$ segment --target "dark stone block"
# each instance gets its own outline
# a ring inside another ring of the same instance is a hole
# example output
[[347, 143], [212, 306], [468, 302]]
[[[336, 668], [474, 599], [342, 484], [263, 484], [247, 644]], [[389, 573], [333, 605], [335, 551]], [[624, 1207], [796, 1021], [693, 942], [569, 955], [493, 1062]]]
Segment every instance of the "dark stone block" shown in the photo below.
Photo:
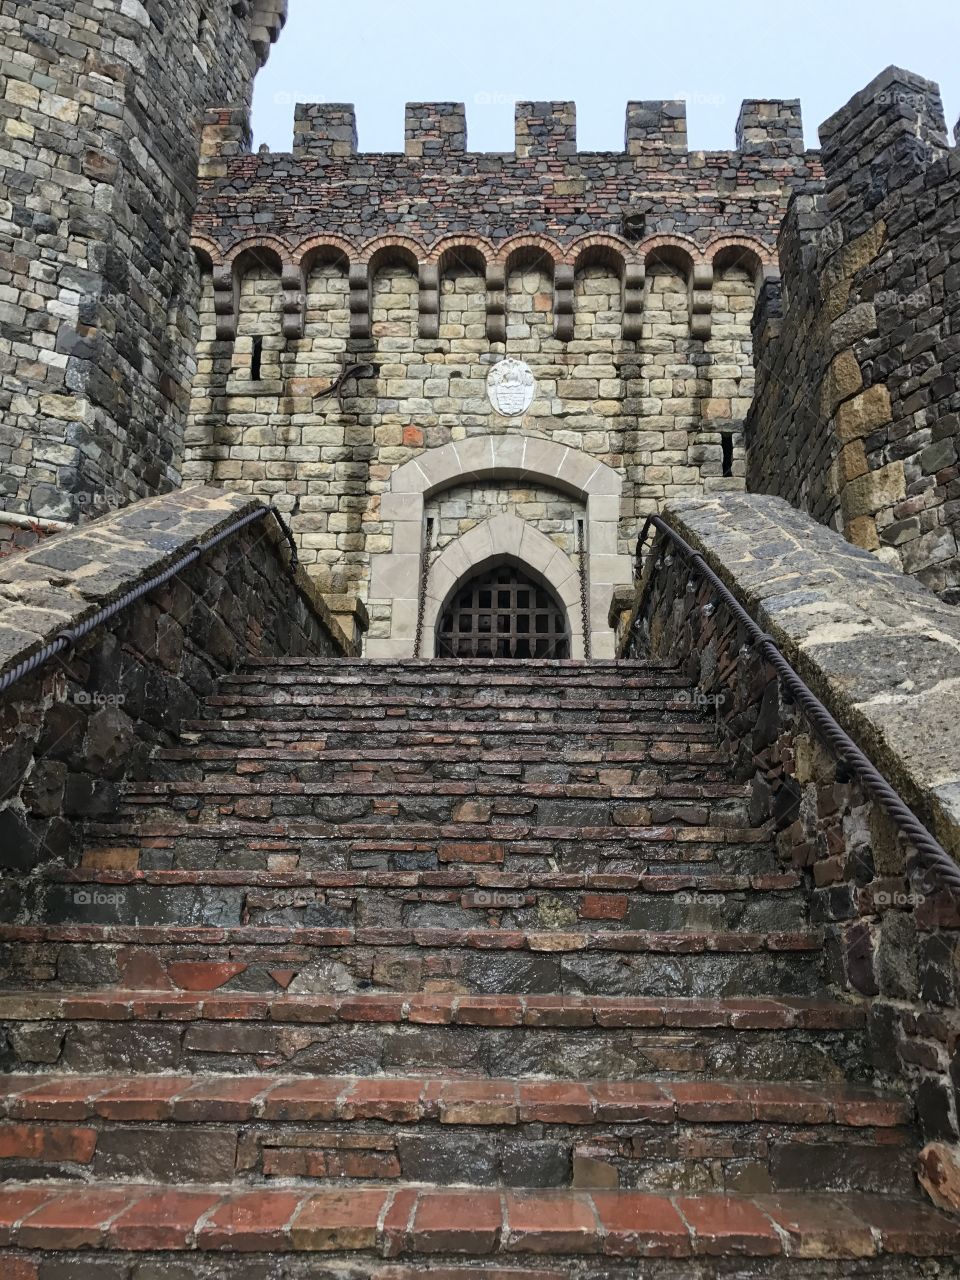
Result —
[[401, 1134], [397, 1140], [397, 1149], [404, 1178], [411, 1181], [449, 1185], [453, 1184], [490, 1185], [496, 1181], [496, 1134], [462, 1134], [452, 1131], [441, 1134]]
[[561, 1187], [571, 1185], [571, 1147], [565, 1143], [512, 1138], [504, 1141], [500, 1157], [501, 1176], [505, 1185], [513, 1187]]

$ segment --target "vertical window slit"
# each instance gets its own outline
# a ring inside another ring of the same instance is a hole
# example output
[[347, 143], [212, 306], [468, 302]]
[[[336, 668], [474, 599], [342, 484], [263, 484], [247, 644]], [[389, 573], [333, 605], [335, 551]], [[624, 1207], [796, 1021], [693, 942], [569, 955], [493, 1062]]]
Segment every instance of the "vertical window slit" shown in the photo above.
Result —
[[725, 478], [732, 476], [733, 456], [733, 432], [726, 431], [721, 433], [722, 459], [722, 474]]
[[260, 381], [262, 377], [263, 337], [254, 337], [253, 342], [251, 364], [251, 379], [254, 381]]

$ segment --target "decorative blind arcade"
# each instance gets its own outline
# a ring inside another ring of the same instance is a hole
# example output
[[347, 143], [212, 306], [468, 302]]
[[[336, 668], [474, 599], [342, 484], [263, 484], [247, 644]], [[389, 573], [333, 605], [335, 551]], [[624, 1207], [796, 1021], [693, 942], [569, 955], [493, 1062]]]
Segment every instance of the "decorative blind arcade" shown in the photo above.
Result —
[[451, 602], [440, 618], [437, 630], [436, 656], [463, 658], [569, 658], [570, 638], [564, 609], [548, 589], [535, 583], [513, 565], [503, 565], [479, 574], [457, 589]]

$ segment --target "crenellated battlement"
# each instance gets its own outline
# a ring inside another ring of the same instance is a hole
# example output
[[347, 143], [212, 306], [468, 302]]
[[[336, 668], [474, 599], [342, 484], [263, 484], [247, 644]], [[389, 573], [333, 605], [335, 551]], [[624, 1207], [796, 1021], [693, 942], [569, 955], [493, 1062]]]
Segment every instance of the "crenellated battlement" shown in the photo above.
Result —
[[[470, 155], [497, 155], [507, 164], [511, 156], [518, 162], [557, 159], [575, 163], [580, 155], [615, 154], [578, 151], [575, 102], [569, 101], [518, 101], [515, 106], [515, 143], [513, 153], [469, 153], [465, 103], [450, 102], [408, 102], [405, 113], [404, 154], [408, 160], [441, 163]], [[746, 100], [737, 121], [734, 151], [759, 158], [787, 159], [804, 155], [803, 130], [800, 103], [796, 100]], [[689, 154], [686, 103], [681, 100], [630, 101], [626, 108], [623, 154], [641, 164], [662, 157], [682, 157]], [[365, 159], [382, 153], [359, 153], [355, 106], [343, 103], [297, 104], [292, 153], [296, 159], [323, 162], [364, 154]], [[233, 119], [218, 121], [211, 111], [205, 133], [215, 155], [219, 128], [224, 128], [221, 156], [236, 156]]]

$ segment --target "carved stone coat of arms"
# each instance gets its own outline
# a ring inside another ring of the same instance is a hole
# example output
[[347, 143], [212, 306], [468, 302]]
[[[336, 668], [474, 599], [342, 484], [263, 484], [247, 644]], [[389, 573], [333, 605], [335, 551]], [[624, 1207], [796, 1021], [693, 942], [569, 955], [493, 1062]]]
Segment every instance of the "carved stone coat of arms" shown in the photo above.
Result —
[[497, 363], [491, 368], [487, 381], [488, 396], [495, 410], [503, 416], [517, 416], [523, 414], [530, 406], [536, 393], [536, 381], [532, 371], [525, 362], [508, 356]]

